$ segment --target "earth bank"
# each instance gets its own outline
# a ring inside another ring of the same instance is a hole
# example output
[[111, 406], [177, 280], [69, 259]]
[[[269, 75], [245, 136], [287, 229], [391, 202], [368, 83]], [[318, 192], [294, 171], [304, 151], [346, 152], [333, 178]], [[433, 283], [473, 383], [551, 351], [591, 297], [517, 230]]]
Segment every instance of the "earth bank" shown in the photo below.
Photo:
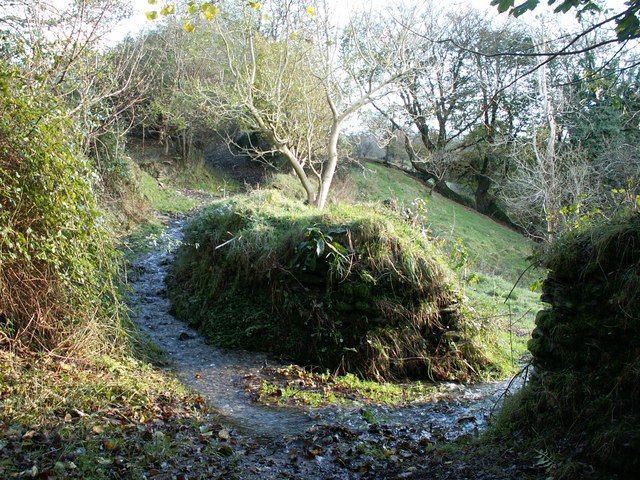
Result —
[[325, 212], [319, 212], [274, 191], [262, 190], [248, 195], [214, 203], [187, 225], [184, 243], [179, 249], [168, 282], [173, 311], [180, 318], [199, 329], [217, 345], [232, 348], [244, 348], [290, 356], [298, 363], [380, 379], [413, 378], [466, 381], [500, 369], [487, 331], [483, 330], [461, 293], [443, 255], [425, 233], [373, 205], [332, 206]]

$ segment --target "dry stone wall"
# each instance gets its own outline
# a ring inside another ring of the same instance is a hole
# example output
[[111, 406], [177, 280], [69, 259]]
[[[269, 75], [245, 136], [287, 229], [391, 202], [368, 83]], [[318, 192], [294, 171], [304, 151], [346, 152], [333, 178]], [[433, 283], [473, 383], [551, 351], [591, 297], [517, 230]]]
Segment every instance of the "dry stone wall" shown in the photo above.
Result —
[[630, 219], [577, 234], [559, 243], [546, 258], [550, 272], [543, 286], [542, 300], [550, 305], [549, 309], [539, 312], [529, 348], [533, 355], [535, 371], [530, 387], [533, 398], [529, 397], [529, 408], [533, 409], [531, 420], [539, 431], [552, 431], [559, 446], [571, 445], [570, 450], [580, 457], [582, 453], [623, 473], [637, 472], [640, 467], [640, 217], [636, 215]]

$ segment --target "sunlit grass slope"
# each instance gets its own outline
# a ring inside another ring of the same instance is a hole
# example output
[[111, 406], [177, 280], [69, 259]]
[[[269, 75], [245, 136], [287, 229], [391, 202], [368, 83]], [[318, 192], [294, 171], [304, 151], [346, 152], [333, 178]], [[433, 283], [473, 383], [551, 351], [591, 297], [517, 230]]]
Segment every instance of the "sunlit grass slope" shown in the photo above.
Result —
[[504, 279], [516, 280], [529, 264], [526, 258], [531, 255], [534, 244], [515, 231], [469, 208], [443, 197], [435, 192], [429, 197], [427, 187], [420, 181], [397, 169], [373, 162], [365, 162], [362, 168], [354, 168], [351, 173], [353, 180], [357, 186], [360, 199], [370, 201], [382, 201], [388, 199], [396, 199], [399, 208], [409, 208], [413, 210], [412, 203], [417, 197], [426, 201], [426, 218], [430, 227], [435, 235], [441, 238], [454, 241], [461, 239], [469, 255], [469, 266], [483, 273], [500, 276]]

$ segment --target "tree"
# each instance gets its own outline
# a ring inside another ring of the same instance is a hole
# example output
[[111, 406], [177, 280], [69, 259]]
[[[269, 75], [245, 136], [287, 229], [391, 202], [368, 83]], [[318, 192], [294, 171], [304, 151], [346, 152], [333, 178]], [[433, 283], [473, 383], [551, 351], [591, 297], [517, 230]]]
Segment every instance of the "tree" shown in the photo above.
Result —
[[251, 147], [261, 159], [276, 153], [283, 156], [296, 174], [306, 192], [308, 202], [320, 208], [325, 207], [339, 157], [338, 144], [343, 122], [363, 107], [388, 93], [390, 85], [402, 76], [402, 55], [410, 34], [390, 19], [378, 18], [366, 14], [342, 27], [331, 24], [329, 6], [324, 2], [291, 1], [268, 4], [264, 11], [249, 7], [243, 8], [235, 19], [228, 15], [217, 16], [213, 23], [216, 34], [224, 46], [227, 67], [220, 80], [200, 86], [201, 98], [211, 106], [211, 111], [237, 121], [246, 130], [260, 134], [267, 142], [267, 147], [253, 143]]
[[[310, 175], [320, 182], [324, 146], [321, 139], [326, 137], [329, 127], [329, 113], [324, 101], [321, 83], [311, 71], [313, 25], [306, 11], [290, 8], [296, 5], [280, 3], [265, 13], [249, 7], [242, 8], [236, 18], [226, 12], [212, 22], [211, 30], [222, 53], [225, 68], [220, 70], [220, 78], [200, 79], [197, 91], [201, 100], [209, 107], [210, 118], [223, 117], [248, 132], [249, 145], [242, 145], [229, 135], [228, 142], [266, 162], [275, 154], [282, 155], [296, 174], [307, 194], [307, 202], [316, 204], [318, 193]], [[202, 53], [204, 57], [218, 53], [213, 49]], [[264, 142], [253, 141], [257, 135], [263, 138]]]
[[[515, 50], [527, 48], [530, 43], [525, 33], [506, 26], [495, 27], [488, 18], [476, 11], [454, 12], [437, 8], [430, 3], [419, 13], [414, 10], [409, 17], [421, 19], [420, 26], [414, 28], [421, 39], [420, 47], [408, 55], [414, 68], [399, 84], [400, 106], [377, 104], [379, 112], [387, 117], [392, 129], [404, 131], [405, 147], [415, 169], [432, 182], [439, 192], [460, 201], [469, 202], [450, 190], [445, 181], [454, 175], [469, 185], [475, 193], [477, 208], [484, 213], [495, 213], [497, 209], [490, 190], [497, 182], [494, 175], [505, 158], [493, 154], [509, 137], [514, 135], [518, 124], [514, 119], [524, 106], [514, 86], [510, 85], [530, 60], [517, 58], [495, 57], [475, 52], [481, 47], [487, 51], [496, 51], [506, 42]], [[422, 149], [416, 149], [412, 140], [416, 131], [422, 143]]]
[[[553, 242], [561, 232], [568, 227], [564, 212], [578, 213], [586, 199], [593, 202], [599, 194], [599, 180], [596, 170], [589, 160], [580, 144], [571, 144], [567, 127], [561, 123], [561, 113], [571, 102], [571, 98], [564, 95], [565, 91], [556, 85], [566, 84], [567, 74], [571, 75], [570, 65], [562, 64], [557, 60], [549, 64], [545, 63], [538, 68], [535, 80], [535, 105], [540, 106], [532, 112], [529, 122], [529, 138], [518, 139], [521, 146], [514, 151], [513, 160], [514, 166], [505, 185], [503, 195], [516, 222], [526, 231], [549, 242]], [[553, 49], [552, 43], [547, 41], [542, 33], [537, 44]]]
[[78, 130], [83, 132], [82, 145], [84, 153], [88, 154], [100, 165], [100, 156], [105, 152], [103, 135], [121, 135], [123, 130], [119, 124], [122, 114], [139, 102], [141, 97], [130, 93], [145, 83], [145, 79], [137, 76], [142, 51], [131, 43], [126, 42], [116, 49], [104, 53], [101, 42], [114, 23], [127, 15], [123, 0], [79, 0], [57, 7], [41, 0], [0, 0], [0, 5], [9, 7], [0, 14], [0, 29], [7, 45], [0, 52], [3, 61], [9, 64], [20, 65], [20, 74], [26, 83], [40, 88], [59, 100], [65, 108], [65, 115], [73, 120]]
[[[640, 37], [640, 20], [639, 16], [640, 8], [640, 0], [626, 0], [625, 7], [607, 18], [601, 26], [614, 22], [618, 42]], [[598, 12], [602, 10], [598, 2], [591, 0], [547, 0], [547, 5], [556, 5], [555, 12], [567, 12], [573, 9], [580, 15], [589, 12]], [[540, 0], [527, 0], [517, 5], [515, 0], [492, 0], [491, 5], [497, 6], [500, 12], [505, 12], [508, 10], [512, 15], [517, 16], [521, 15], [538, 7]]]

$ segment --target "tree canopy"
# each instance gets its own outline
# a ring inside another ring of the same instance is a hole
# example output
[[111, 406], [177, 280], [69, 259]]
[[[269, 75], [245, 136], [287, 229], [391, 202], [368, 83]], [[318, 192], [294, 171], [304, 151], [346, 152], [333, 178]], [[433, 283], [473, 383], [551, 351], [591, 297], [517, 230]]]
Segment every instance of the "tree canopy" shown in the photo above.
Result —
[[[606, 19], [606, 23], [615, 22], [616, 28], [615, 28], [618, 40], [622, 41], [640, 37], [640, 20], [639, 16], [640, 8], [640, 0], [627, 0], [622, 10], [615, 12]], [[602, 11], [602, 7], [599, 2], [591, 0], [547, 0], [547, 4], [551, 6], [555, 5], [555, 13], [564, 13], [575, 9], [578, 15], [590, 12], [598, 12]], [[540, 0], [528, 0], [518, 3], [514, 0], [492, 0], [491, 4], [497, 6], [500, 12], [504, 12], [508, 11], [515, 16], [519, 16], [538, 7]]]

